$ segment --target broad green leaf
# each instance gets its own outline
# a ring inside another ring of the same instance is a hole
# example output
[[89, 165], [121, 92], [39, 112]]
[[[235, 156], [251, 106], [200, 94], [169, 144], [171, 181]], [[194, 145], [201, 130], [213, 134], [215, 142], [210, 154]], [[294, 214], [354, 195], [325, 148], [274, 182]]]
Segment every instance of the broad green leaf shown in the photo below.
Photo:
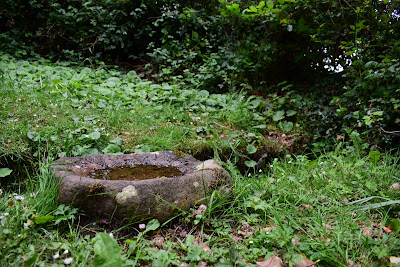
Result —
[[111, 237], [106, 233], [97, 233], [94, 239], [95, 242], [93, 247], [94, 247], [95, 256], [91, 266], [100, 267], [107, 267], [111, 266], [116, 267], [122, 266], [121, 255], [122, 250], [119, 246], [116, 240]]
[[272, 119], [275, 121], [279, 121], [285, 118], [285, 111], [283, 110], [279, 110], [281, 111], [277, 111], [273, 116]]
[[255, 167], [257, 163], [253, 160], [249, 160], [251, 161], [245, 161], [245, 165], [250, 168], [254, 168]]
[[37, 224], [44, 224], [48, 222], [53, 220], [56, 217], [49, 215], [48, 216], [44, 216], [36, 217], [34, 218], [34, 222]]
[[27, 137], [31, 140], [35, 142], [40, 140], [40, 134], [36, 132], [32, 131], [34, 132], [29, 132], [27, 133]]
[[273, 1], [267, 1], [266, 5], [267, 3], [267, 8], [270, 9], [271, 9], [275, 6], [274, 5]]
[[0, 168], [0, 177], [5, 177], [11, 174], [12, 170], [8, 168]]
[[119, 137], [118, 137], [114, 139], [109, 142], [112, 143], [118, 146], [122, 146], [123, 139]]
[[152, 219], [154, 220], [149, 221], [147, 225], [146, 226], [146, 231], [153, 231], [157, 229], [160, 225], [159, 221], [156, 219]]
[[95, 131], [95, 132], [90, 133], [89, 136], [90, 139], [95, 140], [99, 139], [101, 135], [100, 132]]
[[104, 152], [102, 153], [109, 154], [121, 154], [121, 148], [117, 145], [113, 144], [109, 144], [107, 147], [102, 150]]
[[378, 151], [371, 151], [369, 152], [370, 162], [373, 162], [371, 163], [376, 164], [379, 160], [380, 156], [380, 152]]
[[23, 265], [24, 267], [33, 266], [34, 266], [38, 258], [38, 256], [39, 256], [37, 252], [35, 252], [30, 258], [26, 259]]
[[248, 154], [252, 154], [256, 152], [257, 150], [258, 149], [254, 146], [250, 144], [247, 146], [247, 152]]
[[399, 233], [400, 229], [400, 222], [399, 218], [393, 218], [389, 220], [389, 225], [392, 226], [395, 233]]
[[62, 80], [58, 78], [54, 79], [52, 79], [51, 82], [55, 84], [59, 84], [62, 83]]
[[288, 110], [287, 112], [286, 110], [286, 115], [290, 117], [291, 116], [295, 115], [297, 112], [294, 110]]
[[279, 123], [280, 128], [285, 132], [288, 132], [292, 130], [293, 128], [293, 122], [283, 121]]
[[192, 31], [192, 39], [194, 40], [198, 40], [199, 38], [198, 33], [194, 31]]

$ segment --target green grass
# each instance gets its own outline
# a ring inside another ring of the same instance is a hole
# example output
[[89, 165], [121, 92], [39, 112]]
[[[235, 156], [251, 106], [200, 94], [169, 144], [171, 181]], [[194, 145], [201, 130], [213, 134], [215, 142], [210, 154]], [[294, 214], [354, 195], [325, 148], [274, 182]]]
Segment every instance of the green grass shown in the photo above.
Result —
[[[141, 79], [133, 72], [126, 74], [112, 68], [87, 68], [66, 63], [52, 64], [42, 59], [38, 61], [17, 61], [2, 55], [0, 85], [0, 149], [1, 167], [14, 169], [10, 176], [1, 178], [0, 217], [1, 266], [64, 266], [65, 259], [72, 266], [85, 266], [91, 264], [98, 266], [140, 265], [145, 266], [180, 266], [182, 262], [197, 266], [201, 260], [211, 266], [249, 266], [261, 262], [274, 255], [280, 257], [287, 266], [306, 258], [318, 262], [318, 266], [386, 266], [390, 265], [390, 257], [399, 255], [399, 190], [390, 187], [400, 179], [399, 152], [373, 153], [368, 156], [356, 134], [352, 134], [353, 142], [337, 143], [336, 150], [318, 155], [289, 155], [274, 159], [261, 169], [249, 169], [245, 176], [238, 171], [238, 162], [251, 160], [262, 152], [276, 150], [284, 152], [286, 148], [275, 143], [286, 139], [269, 139], [265, 132], [279, 129], [267, 126], [271, 113], [262, 100], [237, 94], [211, 95], [204, 91], [183, 90], [177, 85], [159, 85]], [[222, 163], [232, 176], [232, 184], [221, 192], [215, 191], [206, 200], [207, 209], [191, 216], [198, 207], [161, 226], [156, 221], [146, 222], [145, 228], [137, 224], [106, 228], [106, 232], [114, 235], [101, 234], [102, 228], [94, 225], [86, 227], [78, 222], [82, 217], [79, 211], [69, 206], [58, 205], [56, 180], [48, 167], [54, 158], [62, 156], [75, 156], [93, 153], [126, 153], [156, 150], [176, 150], [225, 159]], [[24, 168], [27, 158], [36, 168]], [[300, 133], [302, 129], [293, 129], [293, 135]]]

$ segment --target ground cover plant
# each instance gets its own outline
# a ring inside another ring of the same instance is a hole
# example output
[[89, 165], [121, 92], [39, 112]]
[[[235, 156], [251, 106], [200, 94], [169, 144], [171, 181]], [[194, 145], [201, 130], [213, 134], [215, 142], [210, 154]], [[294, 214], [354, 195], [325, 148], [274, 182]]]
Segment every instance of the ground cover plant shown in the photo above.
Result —
[[[272, 261], [292, 265], [300, 262], [322, 266], [384, 266], [396, 261], [399, 252], [398, 185], [400, 176], [398, 152], [381, 153], [377, 150], [368, 151], [371, 146], [361, 139], [358, 131], [351, 131], [346, 139], [337, 142], [333, 151], [314, 155], [290, 155], [285, 142], [302, 132], [301, 127], [289, 122], [292, 113], [297, 113], [295, 103], [288, 109], [285, 102], [291, 96], [275, 96], [275, 106], [264, 99], [243, 94], [214, 94], [194, 89], [181, 90], [178, 84], [158, 84], [141, 78], [134, 72], [123, 72], [111, 66], [94, 67], [88, 62], [78, 65], [66, 62], [55, 64], [43, 59], [26, 61], [3, 55], [1, 63], [2, 77], [1, 127], [2, 185], [0, 208], [2, 253], [0, 262], [10, 265], [69, 265], [119, 266], [123, 265], [162, 266], [180, 265], [241, 266], [253, 265], [268, 266]], [[156, 220], [127, 225], [96, 222], [88, 225], [78, 223], [86, 217], [77, 209], [57, 203], [57, 182], [48, 168], [54, 158], [99, 153], [137, 153], [158, 150], [176, 150], [225, 159], [224, 165], [233, 177], [233, 183], [226, 193], [214, 193], [200, 206], [161, 226]], [[266, 132], [275, 132], [276, 136], [289, 135], [269, 150], [270, 156], [259, 166], [259, 152], [280, 139], [265, 139]], [[33, 172], [15, 165], [16, 154], [24, 164], [33, 163]], [[237, 165], [241, 159], [246, 168], [239, 172]], [[281, 153], [272, 154], [274, 149]]]

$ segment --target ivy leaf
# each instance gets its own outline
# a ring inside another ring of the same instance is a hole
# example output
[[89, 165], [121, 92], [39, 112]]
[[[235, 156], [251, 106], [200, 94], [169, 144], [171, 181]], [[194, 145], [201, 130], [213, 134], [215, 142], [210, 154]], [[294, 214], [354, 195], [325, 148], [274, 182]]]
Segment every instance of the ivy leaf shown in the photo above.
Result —
[[0, 168], [0, 177], [5, 177], [11, 174], [12, 170], [8, 168]]

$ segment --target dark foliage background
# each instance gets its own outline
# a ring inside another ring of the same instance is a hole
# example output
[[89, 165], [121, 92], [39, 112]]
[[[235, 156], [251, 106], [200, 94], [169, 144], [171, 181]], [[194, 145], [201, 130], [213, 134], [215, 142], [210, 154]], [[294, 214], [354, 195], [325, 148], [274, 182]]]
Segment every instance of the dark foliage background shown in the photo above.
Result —
[[323, 146], [347, 132], [358, 131], [368, 143], [389, 147], [399, 146], [400, 112], [400, 42], [399, 1], [344, 1], [290, 0], [268, 1], [171, 1], [167, 0], [157, 1], [85, 1], [81, 0], [51, 1], [3, 0], [0, 5], [0, 49], [4, 52], [20, 57], [46, 56], [56, 60], [64, 59], [78, 61], [89, 58], [115, 64], [135, 65], [149, 63], [146, 67], [153, 72], [152, 79], [182, 84], [182, 88], [193, 87], [213, 92], [244, 91], [270, 99], [274, 93], [285, 99], [282, 109], [293, 108], [293, 103], [301, 95], [301, 103], [296, 106], [302, 110], [293, 121], [301, 124], [313, 136], [315, 145]]

